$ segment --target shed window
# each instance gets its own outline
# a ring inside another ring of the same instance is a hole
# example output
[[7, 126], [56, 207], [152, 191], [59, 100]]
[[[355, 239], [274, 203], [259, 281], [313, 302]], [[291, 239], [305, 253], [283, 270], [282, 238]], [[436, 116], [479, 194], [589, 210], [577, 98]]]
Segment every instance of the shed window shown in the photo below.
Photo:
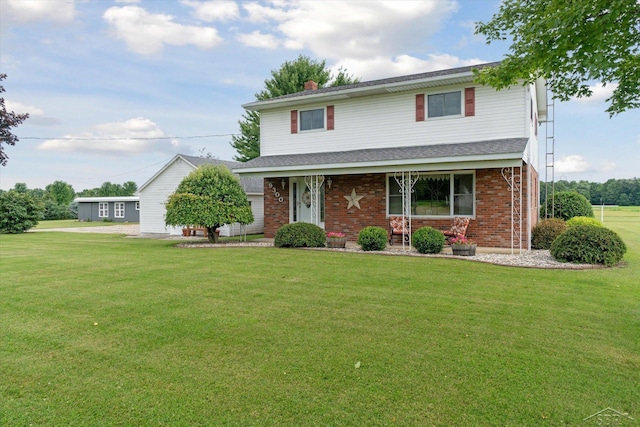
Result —
[[117, 218], [124, 218], [125, 214], [125, 203], [123, 202], [118, 202], [114, 203], [114, 213], [115, 211], [114, 217]]
[[104, 202], [105, 203], [101, 202], [99, 204], [99, 208], [98, 217], [101, 218], [108, 218], [109, 216], [109, 210], [108, 203]]

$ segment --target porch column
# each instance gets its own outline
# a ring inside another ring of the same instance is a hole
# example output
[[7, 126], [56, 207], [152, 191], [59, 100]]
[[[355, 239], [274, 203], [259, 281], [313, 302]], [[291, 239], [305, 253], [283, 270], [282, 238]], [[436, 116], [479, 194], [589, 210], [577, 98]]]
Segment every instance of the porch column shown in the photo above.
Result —
[[507, 183], [508, 188], [511, 194], [511, 253], [513, 254], [516, 246], [515, 242], [517, 239], [517, 247], [520, 254], [522, 253], [522, 184], [522, 165], [516, 173], [515, 167], [504, 167], [501, 172], [503, 177]]
[[[409, 228], [408, 232], [409, 238], [409, 251], [412, 245], [412, 238], [411, 234], [412, 224], [411, 215], [412, 217], [411, 200], [411, 195], [414, 191], [414, 186], [419, 178], [418, 172], [407, 172], [403, 171], [394, 173], [394, 178], [399, 185], [402, 196], [402, 206], [403, 228], [403, 233], [405, 232], [404, 228], [405, 218], [408, 218], [408, 224]], [[405, 241], [402, 237], [403, 251], [405, 250]]]
[[311, 223], [318, 225], [320, 225], [320, 200], [321, 188], [324, 182], [324, 175], [311, 175], [309, 176], [305, 176], [304, 179], [306, 185], [309, 190], [311, 198], [310, 212], [311, 214]]

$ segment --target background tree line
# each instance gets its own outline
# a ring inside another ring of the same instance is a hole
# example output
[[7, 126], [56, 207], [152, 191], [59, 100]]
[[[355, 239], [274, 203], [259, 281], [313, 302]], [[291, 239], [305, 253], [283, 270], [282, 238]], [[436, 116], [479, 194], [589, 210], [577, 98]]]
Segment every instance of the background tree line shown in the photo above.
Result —
[[[561, 180], [556, 182], [553, 187], [555, 192], [568, 191], [574, 191], [584, 196], [594, 205], [604, 204], [609, 205], [632, 206], [640, 206], [640, 178], [633, 178], [631, 179], [611, 179], [603, 183], [584, 181], [586, 180], [574, 181]], [[551, 194], [552, 189], [551, 184], [540, 182], [540, 191], [541, 205], [545, 205], [545, 189], [548, 184], [548, 193]]]
[[[77, 197], [102, 197], [125, 196], [132, 196], [137, 190], [137, 184], [132, 181], [128, 181], [123, 184], [105, 182], [99, 187], [90, 189], [86, 189], [76, 193], [71, 185], [63, 181], [56, 181], [48, 185], [43, 189], [39, 188], [29, 189], [25, 183], [16, 183], [14, 187], [9, 191], [28, 196], [32, 198], [43, 206], [42, 220], [67, 219], [77, 219], [77, 205], [72, 201]], [[7, 193], [0, 189], [0, 194]]]

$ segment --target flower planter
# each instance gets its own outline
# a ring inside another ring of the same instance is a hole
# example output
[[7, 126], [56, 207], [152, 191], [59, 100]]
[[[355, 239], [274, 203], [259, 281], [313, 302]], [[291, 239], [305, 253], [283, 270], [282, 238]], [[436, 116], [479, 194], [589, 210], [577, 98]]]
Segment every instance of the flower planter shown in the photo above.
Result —
[[452, 245], [451, 248], [452, 246], [453, 255], [462, 256], [475, 256], [476, 252], [476, 244], [466, 245], [462, 244], [458, 244], [456, 245]]
[[330, 238], [326, 238], [326, 244], [327, 248], [345, 248], [346, 242], [346, 237], [334, 237]]

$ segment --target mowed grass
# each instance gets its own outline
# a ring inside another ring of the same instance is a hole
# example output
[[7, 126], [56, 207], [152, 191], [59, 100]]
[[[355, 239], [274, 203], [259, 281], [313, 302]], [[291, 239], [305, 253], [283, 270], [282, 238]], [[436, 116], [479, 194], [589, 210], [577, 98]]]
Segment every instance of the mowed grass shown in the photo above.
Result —
[[607, 407], [640, 418], [640, 211], [605, 212], [605, 224], [621, 234], [629, 248], [624, 267], [583, 271], [519, 269], [458, 260], [263, 248], [178, 249], [173, 242], [104, 235], [49, 232], [0, 237], [0, 425], [244, 426], [323, 425], [470, 425], [584, 425], [583, 419]]

